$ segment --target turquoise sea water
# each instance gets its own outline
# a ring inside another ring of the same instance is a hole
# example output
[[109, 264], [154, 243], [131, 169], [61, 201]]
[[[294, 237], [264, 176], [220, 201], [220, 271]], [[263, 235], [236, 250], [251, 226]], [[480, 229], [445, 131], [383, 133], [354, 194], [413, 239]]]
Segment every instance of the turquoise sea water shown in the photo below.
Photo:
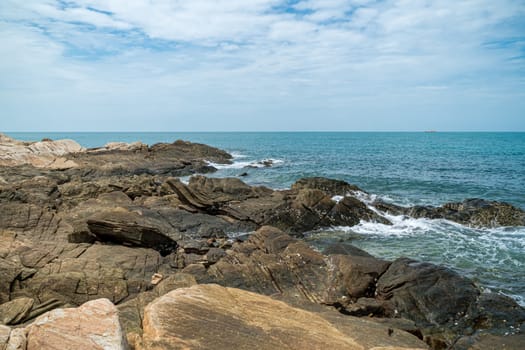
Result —
[[[439, 205], [445, 202], [475, 197], [509, 202], [525, 210], [525, 133], [354, 133], [350, 132], [284, 133], [7, 133], [12, 137], [28, 140], [71, 138], [86, 147], [97, 147], [111, 141], [140, 141], [150, 144], [181, 139], [204, 143], [224, 149], [235, 155], [235, 164], [221, 167], [213, 176], [236, 176], [243, 172], [249, 173], [243, 180], [251, 184], [263, 185], [274, 188], [286, 188], [299, 178], [309, 176], [321, 176], [342, 179], [357, 185], [370, 194], [401, 205], [425, 204]], [[309, 233], [308, 240], [319, 248], [334, 242], [347, 241], [381, 257], [392, 259], [401, 255], [447, 265], [472, 278], [483, 287], [512, 296], [525, 305], [525, 228], [473, 229], [443, 220], [411, 219], [392, 217], [393, 227], [364, 222], [355, 227], [340, 227]], [[247, 165], [271, 158], [275, 165], [271, 168], [243, 168]]]

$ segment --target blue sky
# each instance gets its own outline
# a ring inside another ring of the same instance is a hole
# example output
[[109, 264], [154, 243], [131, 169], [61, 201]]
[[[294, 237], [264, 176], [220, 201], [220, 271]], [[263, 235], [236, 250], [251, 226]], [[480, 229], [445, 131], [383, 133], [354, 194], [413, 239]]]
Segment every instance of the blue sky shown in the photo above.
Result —
[[289, 130], [378, 131], [417, 130], [490, 130], [525, 131], [525, 2], [521, 0], [438, 0], [301, 0], [291, 1], [269, 0], [67, 0], [1, 0], [0, 9], [0, 131], [260, 131]]

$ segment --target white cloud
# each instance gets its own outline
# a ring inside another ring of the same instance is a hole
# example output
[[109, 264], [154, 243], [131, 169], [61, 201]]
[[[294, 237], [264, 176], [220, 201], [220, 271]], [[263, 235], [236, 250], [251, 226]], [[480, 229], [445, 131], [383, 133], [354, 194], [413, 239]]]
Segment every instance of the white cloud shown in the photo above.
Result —
[[[158, 119], [195, 114], [212, 116], [219, 115], [230, 121], [228, 129], [237, 129], [234, 123], [245, 123], [244, 128], [259, 125], [244, 116], [282, 115], [274, 121], [291, 118], [298, 122], [298, 116], [314, 116], [324, 110], [339, 115], [364, 113], [371, 102], [410, 111], [410, 107], [435, 102], [437, 98], [453, 101], [459, 93], [473, 104], [480, 91], [508, 104], [510, 99], [523, 97], [525, 68], [523, 54], [524, 5], [519, 1], [425, 1], [393, 0], [381, 1], [307, 0], [297, 3], [293, 8], [307, 12], [280, 11], [286, 1], [266, 0], [169, 1], [165, 0], [84, 0], [68, 1], [76, 6], [63, 7], [53, 0], [4, 0], [0, 5], [0, 52], [3, 58], [0, 64], [0, 102], [12, 113], [29, 116], [31, 110], [21, 100], [34, 100], [44, 115], [70, 115], [74, 113], [84, 121], [77, 126], [89, 124], [95, 114], [119, 119], [118, 115], [149, 115], [154, 104]], [[377, 108], [376, 113], [387, 113]]]

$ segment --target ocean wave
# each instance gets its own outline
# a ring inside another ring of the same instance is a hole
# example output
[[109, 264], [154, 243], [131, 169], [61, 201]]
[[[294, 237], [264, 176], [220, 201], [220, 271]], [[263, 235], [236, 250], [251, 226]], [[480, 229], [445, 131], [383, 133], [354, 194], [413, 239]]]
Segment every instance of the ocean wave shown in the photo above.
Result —
[[404, 215], [392, 215], [380, 213], [393, 224], [387, 225], [375, 222], [363, 221], [354, 226], [339, 226], [308, 233], [306, 238], [312, 245], [320, 247], [339, 242], [348, 242], [376, 256], [391, 260], [404, 256], [418, 260], [445, 265], [468, 277], [491, 292], [507, 295], [517, 301], [520, 305], [525, 306], [525, 287], [522, 282], [525, 277], [525, 262], [522, 258], [525, 247], [525, 227], [473, 228], [443, 219], [412, 218]]
[[256, 161], [235, 161], [231, 164], [220, 164], [208, 161], [208, 165], [212, 166], [219, 170], [228, 169], [232, 169], [255, 168], [268, 168], [280, 166], [286, 162], [284, 160], [280, 159], [266, 158], [268, 159], [264, 159]]
[[244, 154], [243, 154], [239, 152], [233, 151], [231, 152], [230, 153], [234, 159], [239, 159], [246, 158], [249, 156]]

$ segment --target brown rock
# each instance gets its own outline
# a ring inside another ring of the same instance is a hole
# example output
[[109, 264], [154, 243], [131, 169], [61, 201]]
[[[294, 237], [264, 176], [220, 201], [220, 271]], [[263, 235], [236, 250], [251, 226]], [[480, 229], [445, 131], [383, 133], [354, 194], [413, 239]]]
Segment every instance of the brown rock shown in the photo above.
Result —
[[133, 296], [149, 288], [151, 275], [158, 272], [161, 261], [161, 255], [156, 251], [151, 249], [104, 245], [93, 245], [86, 249], [83, 245], [66, 244], [65, 246], [82, 248], [70, 250], [63, 249], [55, 255], [50, 253], [43, 244], [42, 251], [34, 250], [40, 254], [27, 261], [34, 261], [39, 270], [30, 278], [23, 281], [12, 291], [11, 295], [32, 297], [42, 301], [53, 299], [57, 299], [65, 303], [79, 305], [89, 300], [101, 298], [107, 298], [116, 304], [129, 296]]
[[[387, 329], [380, 326], [368, 327], [362, 323], [351, 332], [343, 325], [336, 326], [326, 319], [314, 313], [291, 307], [284, 303], [267, 297], [233, 288], [226, 288], [215, 285], [197, 285], [191, 288], [175, 290], [157, 299], [146, 307], [144, 314], [144, 348], [152, 350], [187, 349], [303, 349], [390, 349], [426, 349], [425, 345], [416, 338], [407, 334], [402, 338], [389, 337]], [[345, 323], [353, 323], [353, 318], [337, 319]], [[367, 339], [364, 343], [357, 338]]]
[[19, 323], [27, 317], [32, 308], [34, 303], [34, 299], [28, 298], [19, 298], [0, 305], [0, 324], [10, 325]]
[[61, 309], [56, 309], [39, 317], [28, 327], [27, 344], [27, 350], [68, 349], [103, 350], [108, 349], [123, 350], [128, 348], [121, 328], [116, 307], [108, 299], [99, 299], [88, 302], [77, 308]]
[[160, 283], [161, 280], [162, 282], [163, 276], [163, 275], [159, 273], [155, 273], [151, 278], [151, 282], [149, 282], [153, 285], [156, 285]]
[[376, 279], [388, 268], [389, 262], [377, 259], [369, 255], [365, 256], [339, 255], [325, 256], [309, 247], [306, 243], [293, 238], [278, 229], [268, 226], [263, 226], [244, 242], [235, 244], [227, 254], [215, 264], [209, 267], [205, 274], [195, 273], [196, 279], [201, 283], [207, 283], [211, 282], [243, 289], [262, 294], [276, 296], [295, 305], [314, 303], [343, 306], [361, 297], [374, 297]]
[[58, 169], [67, 169], [78, 165], [72, 161], [57, 160], [59, 157], [70, 153], [83, 152], [84, 150], [78, 143], [72, 140], [43, 141], [30, 143], [18, 141], [2, 135], [0, 139], [0, 166], [16, 166], [29, 164], [35, 167]]
[[8, 341], [6, 345], [6, 350], [27, 350], [27, 329], [23, 328], [14, 328], [10, 332]]
[[10, 331], [11, 333], [11, 328], [3, 325], [0, 325], [0, 350], [5, 350], [9, 339]]
[[363, 192], [359, 187], [350, 184], [344, 181], [319, 177], [312, 177], [308, 178], [302, 178], [297, 181], [292, 185], [292, 189], [301, 189], [305, 188], [321, 190], [331, 197], [338, 195], [345, 196], [350, 193], [358, 191]]

